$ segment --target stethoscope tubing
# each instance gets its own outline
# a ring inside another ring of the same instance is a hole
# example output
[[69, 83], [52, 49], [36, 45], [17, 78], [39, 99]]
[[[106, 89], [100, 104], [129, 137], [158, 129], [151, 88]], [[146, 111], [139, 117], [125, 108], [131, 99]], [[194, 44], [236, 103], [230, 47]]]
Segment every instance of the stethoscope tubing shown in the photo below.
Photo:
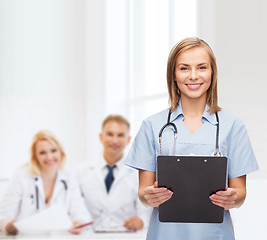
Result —
[[[162, 155], [162, 136], [164, 129], [168, 126], [172, 126], [174, 130], [174, 140], [173, 151], [173, 155], [175, 155], [175, 150], [177, 135], [177, 127], [175, 123], [171, 122], [170, 121], [171, 113], [172, 113], [170, 109], [169, 111], [167, 121], [167, 123], [163, 125], [159, 132], [159, 139], [160, 151], [160, 155]], [[217, 122], [216, 139], [215, 152], [212, 154], [215, 156], [222, 156], [222, 155], [219, 151], [219, 119], [218, 114], [219, 113], [215, 112]]]
[[[37, 184], [35, 186], [36, 203], [36, 210], [39, 210], [39, 190]], [[65, 191], [69, 190], [68, 189], [68, 188], [67, 184], [65, 180], [61, 180], [61, 181], [64, 186]], [[36, 183], [38, 180], [38, 178], [35, 178]]]
[[159, 136], [160, 152], [161, 155], [162, 151], [162, 135], [165, 128], [170, 125], [174, 128], [174, 140], [173, 151], [173, 155], [175, 155], [175, 150], [177, 135], [177, 127], [174, 123], [170, 122], [171, 110], [169, 110], [167, 122], [168, 123], [164, 124], [159, 132]]

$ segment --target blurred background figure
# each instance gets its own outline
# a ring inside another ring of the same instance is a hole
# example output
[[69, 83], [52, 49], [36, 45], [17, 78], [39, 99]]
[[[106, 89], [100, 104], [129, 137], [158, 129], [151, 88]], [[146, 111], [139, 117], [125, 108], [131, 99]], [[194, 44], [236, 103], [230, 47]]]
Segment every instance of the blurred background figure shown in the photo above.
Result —
[[3, 231], [9, 234], [15, 234], [19, 232], [14, 225], [14, 222], [21, 219], [26, 218], [38, 212], [51, 206], [56, 203], [64, 206], [70, 217], [73, 223], [73, 227], [69, 231], [75, 234], [79, 233], [82, 230], [74, 227], [91, 220], [90, 214], [88, 212], [81, 196], [77, 182], [65, 174], [62, 170], [66, 159], [66, 155], [62, 146], [55, 136], [50, 131], [39, 131], [33, 138], [30, 154], [31, 155], [29, 163], [19, 168], [11, 180], [4, 194], [0, 203], [0, 231]]
[[102, 124], [102, 132], [98, 135], [103, 146], [103, 152], [96, 165], [91, 163], [92, 161], [82, 164], [75, 169], [75, 174], [79, 183], [88, 208], [93, 218], [95, 229], [100, 229], [104, 231], [114, 229], [135, 230], [141, 230], [148, 222], [150, 214], [150, 208], [145, 208], [140, 202], [138, 198], [138, 177], [136, 172], [124, 165], [124, 151], [131, 139], [129, 133], [130, 129], [130, 125], [127, 119], [120, 115], [108, 115]]

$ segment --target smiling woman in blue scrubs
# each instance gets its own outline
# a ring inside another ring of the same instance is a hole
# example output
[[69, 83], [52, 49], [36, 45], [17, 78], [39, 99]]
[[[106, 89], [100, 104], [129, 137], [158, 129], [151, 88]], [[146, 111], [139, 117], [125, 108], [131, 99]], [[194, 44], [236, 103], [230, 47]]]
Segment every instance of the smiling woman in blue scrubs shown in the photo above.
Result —
[[[197, 38], [187, 38], [176, 44], [170, 52], [167, 69], [167, 82], [171, 107], [144, 120], [127, 157], [126, 164], [139, 170], [139, 198], [145, 204], [154, 208], [147, 235], [147, 240], [180, 240], [231, 240], [235, 239], [229, 209], [241, 207], [246, 197], [246, 174], [258, 170], [258, 166], [251, 145], [246, 129], [242, 121], [233, 115], [221, 109], [217, 103], [217, 71], [216, 60], [213, 52], [206, 42]], [[227, 183], [226, 191], [220, 191], [210, 196], [210, 201], [214, 204], [224, 208], [224, 221], [220, 223], [164, 223], [159, 221], [158, 206], [172, 198], [173, 192], [165, 188], [159, 188], [156, 179], [156, 161], [158, 155], [172, 155], [174, 150], [176, 155], [211, 155], [214, 151], [216, 143], [216, 131], [218, 122], [216, 118], [216, 112], [220, 123], [219, 146], [220, 152], [228, 158]], [[169, 121], [177, 126], [177, 139], [174, 141], [174, 130], [172, 126], [168, 126], [163, 130], [161, 148], [159, 142], [159, 131], [168, 119], [169, 110], [171, 113]]]

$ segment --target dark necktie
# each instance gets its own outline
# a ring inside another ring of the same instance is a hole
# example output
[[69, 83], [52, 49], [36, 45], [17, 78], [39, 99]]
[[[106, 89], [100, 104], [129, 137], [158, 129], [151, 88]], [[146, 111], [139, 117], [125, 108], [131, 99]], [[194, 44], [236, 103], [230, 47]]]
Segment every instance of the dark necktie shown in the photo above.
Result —
[[109, 191], [111, 186], [114, 180], [113, 171], [113, 170], [116, 166], [117, 165], [109, 166], [111, 165], [107, 165], [108, 171], [108, 173], [105, 179], [106, 189], [108, 193]]

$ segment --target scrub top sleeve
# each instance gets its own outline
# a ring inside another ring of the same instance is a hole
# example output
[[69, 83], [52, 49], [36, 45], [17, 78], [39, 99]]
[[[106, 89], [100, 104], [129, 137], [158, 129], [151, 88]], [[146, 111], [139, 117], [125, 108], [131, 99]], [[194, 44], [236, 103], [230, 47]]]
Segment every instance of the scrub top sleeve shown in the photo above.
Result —
[[241, 120], [236, 120], [233, 125], [230, 137], [229, 145], [228, 162], [228, 168], [229, 178], [233, 178], [237, 177], [242, 176], [255, 171], [259, 169], [253, 150], [251, 144], [246, 128], [244, 124]]
[[141, 169], [153, 172], [156, 172], [156, 158], [155, 145], [154, 141], [153, 132], [150, 122], [144, 120], [137, 134], [128, 154], [126, 159], [125, 164], [136, 169]]

